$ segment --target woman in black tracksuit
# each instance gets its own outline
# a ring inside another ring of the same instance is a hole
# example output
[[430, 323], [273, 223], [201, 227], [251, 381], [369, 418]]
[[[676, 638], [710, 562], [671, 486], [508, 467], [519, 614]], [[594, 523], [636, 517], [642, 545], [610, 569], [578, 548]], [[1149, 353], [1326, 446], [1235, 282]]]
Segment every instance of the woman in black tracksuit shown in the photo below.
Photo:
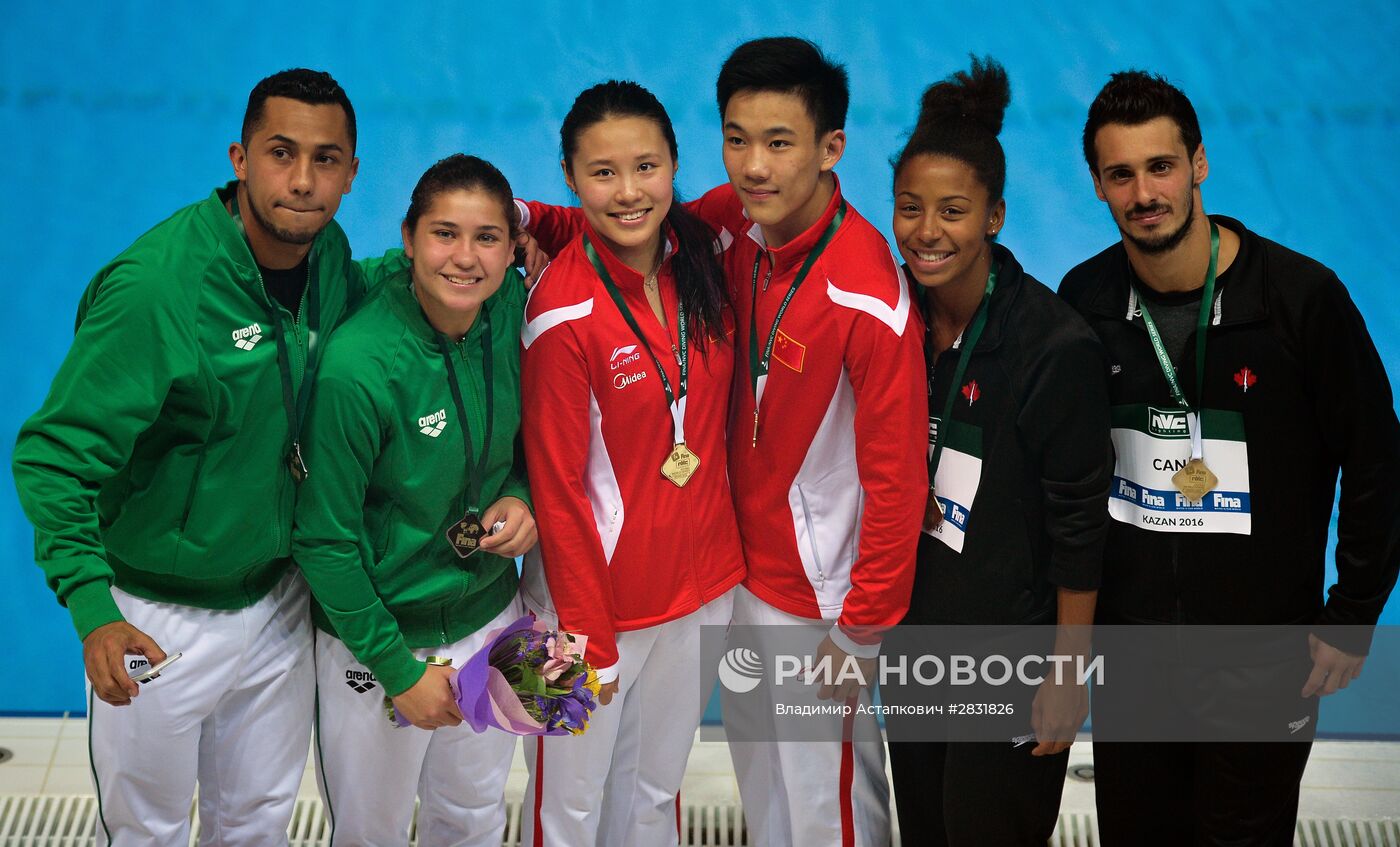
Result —
[[[994, 242], [1005, 220], [1005, 157], [997, 138], [1011, 91], [1004, 70], [990, 58], [926, 90], [917, 126], [894, 165], [894, 237], [925, 315], [930, 427], [930, 498], [920, 542], [917, 573], [907, 624], [1087, 625], [1046, 631], [1045, 647], [1057, 653], [1083, 652], [1092, 618], [1108, 516], [1106, 503], [1112, 467], [1104, 354], [1085, 322], [1050, 290], [1026, 273], [1010, 251]], [[938, 845], [1044, 845], [1055, 825], [1071, 741], [1087, 712], [1087, 691], [1071, 684], [1044, 683], [1014, 705], [1018, 731], [1003, 741], [959, 742], [956, 721], [948, 720], [950, 741], [892, 742], [891, 759], [901, 833], [906, 843]], [[918, 724], [892, 722], [893, 737]]]

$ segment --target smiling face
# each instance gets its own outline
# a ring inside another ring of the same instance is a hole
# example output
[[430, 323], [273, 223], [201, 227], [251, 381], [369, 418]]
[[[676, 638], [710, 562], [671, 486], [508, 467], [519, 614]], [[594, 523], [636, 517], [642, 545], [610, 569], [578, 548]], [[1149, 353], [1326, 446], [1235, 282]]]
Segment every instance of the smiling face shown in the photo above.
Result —
[[730, 181], [750, 218], [763, 228], [767, 242], [778, 247], [802, 233], [820, 218], [831, 195], [818, 189], [823, 176], [833, 169], [844, 151], [845, 133], [838, 129], [817, 136], [814, 120], [802, 99], [795, 94], [769, 91], [743, 90], [732, 95], [725, 107], [723, 160]]
[[513, 243], [501, 200], [485, 190], [454, 188], [436, 195], [411, 231], [405, 223], [402, 231], [405, 253], [412, 261], [414, 292], [430, 323], [437, 330], [454, 338], [463, 336], [474, 321], [483, 303], [499, 289], [513, 257]]
[[358, 166], [344, 110], [336, 104], [314, 105], [283, 97], [269, 97], [260, 124], [251, 132], [246, 145], [237, 142], [230, 147], [230, 159], [241, 185], [240, 199], [246, 231], [259, 261], [268, 266], [282, 267], [289, 256], [298, 262], [318, 233], [331, 222], [344, 195], [349, 193]]
[[1170, 117], [1159, 117], [1138, 125], [1106, 124], [1097, 131], [1094, 140], [1098, 169], [1093, 175], [1096, 193], [1107, 205], [1125, 240], [1144, 253], [1153, 254], [1168, 252], [1182, 242], [1199, 216], [1199, 186], [1209, 172], [1203, 145], [1187, 152], [1178, 125]]
[[677, 168], [661, 129], [655, 121], [641, 117], [607, 117], [579, 131], [574, 153], [563, 165], [566, 182], [578, 197], [587, 220], [609, 249], [625, 264], [643, 274], [650, 271], [658, 255], [661, 225], [670, 209], [673, 198], [673, 182]]
[[968, 286], [980, 290], [985, 283], [991, 262], [991, 248], [988, 239], [999, 231], [1004, 221], [1005, 205], [1003, 199], [993, 203], [972, 165], [948, 156], [922, 154], [910, 158], [898, 172], [895, 182], [895, 210], [892, 229], [899, 251], [919, 285], [931, 288]]

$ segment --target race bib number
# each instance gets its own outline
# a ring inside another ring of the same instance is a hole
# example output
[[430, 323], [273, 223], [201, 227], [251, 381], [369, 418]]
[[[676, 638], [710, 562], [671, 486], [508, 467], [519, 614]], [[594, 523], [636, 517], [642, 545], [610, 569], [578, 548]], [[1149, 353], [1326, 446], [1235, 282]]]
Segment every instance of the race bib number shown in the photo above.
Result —
[[1248, 458], [1243, 419], [1239, 413], [1205, 409], [1202, 414], [1204, 461], [1220, 482], [1199, 501], [1188, 500], [1172, 483], [1172, 476], [1189, 462], [1191, 451], [1186, 410], [1173, 406], [1130, 405], [1114, 407], [1112, 437], [1117, 457], [1109, 504], [1110, 516], [1117, 521], [1153, 531], [1176, 532], [1251, 534], [1251, 515]]
[[[982, 462], [981, 428], [954, 420], [947, 425], [947, 441], [941, 456], [934, 483], [935, 494], [943, 509], [943, 520], [933, 530], [923, 530], [929, 535], [941, 541], [955, 552], [961, 553], [964, 545], [966, 529], [972, 513], [972, 507], [979, 487]], [[937, 418], [930, 417], [931, 439], [940, 425]]]

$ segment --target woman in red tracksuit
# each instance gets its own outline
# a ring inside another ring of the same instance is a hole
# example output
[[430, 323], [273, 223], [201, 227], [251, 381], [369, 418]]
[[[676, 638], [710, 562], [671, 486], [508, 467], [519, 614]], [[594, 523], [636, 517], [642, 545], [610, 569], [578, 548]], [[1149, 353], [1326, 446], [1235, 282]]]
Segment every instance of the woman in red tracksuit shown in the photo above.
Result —
[[687, 756], [714, 680], [700, 669], [700, 626], [727, 624], [744, 565], [728, 481], [725, 440], [733, 360], [733, 319], [709, 229], [674, 201], [677, 145], [669, 118], [656, 98], [635, 83], [612, 81], [579, 94], [561, 129], [564, 177], [580, 200], [581, 214], [527, 204], [538, 219], [568, 217], [576, 234], [552, 261], [531, 294], [522, 335], [523, 430], [541, 543], [525, 560], [523, 593], [528, 607], [587, 637], [586, 657], [599, 669], [601, 704], [584, 735], [533, 740], [525, 749], [530, 775], [523, 832], [526, 845], [676, 844], [678, 794]]

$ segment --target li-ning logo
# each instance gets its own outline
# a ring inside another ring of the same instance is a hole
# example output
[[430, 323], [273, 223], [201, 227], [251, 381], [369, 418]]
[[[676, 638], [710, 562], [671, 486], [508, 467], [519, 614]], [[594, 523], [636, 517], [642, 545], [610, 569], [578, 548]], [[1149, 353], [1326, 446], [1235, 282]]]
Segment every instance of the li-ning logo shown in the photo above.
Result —
[[423, 434], [434, 438], [438, 437], [444, 430], [446, 423], [446, 414], [445, 409], [441, 409], [432, 414], [418, 418], [419, 431]]
[[1290, 722], [1288, 726], [1291, 734], [1296, 734], [1304, 728], [1311, 720], [1311, 716], [1309, 715], [1295, 721]]
[[754, 690], [762, 680], [763, 666], [759, 657], [753, 650], [743, 647], [737, 647], [726, 652], [719, 662], [718, 671], [719, 678], [725, 687], [735, 693], [742, 694]]
[[373, 690], [376, 686], [376, 677], [370, 672], [350, 669], [345, 671], [346, 682], [347, 686], [358, 693], [363, 694]]
[[1244, 367], [1233, 375], [1234, 382], [1241, 387], [1243, 393], [1247, 393], [1249, 389], [1257, 382], [1257, 376], [1249, 367]]
[[1174, 410], [1165, 410], [1149, 407], [1148, 412], [1148, 430], [1151, 435], [1170, 438], [1184, 438], [1189, 436], [1186, 413]]
[[240, 349], [247, 350], [252, 350], [262, 337], [262, 329], [258, 323], [255, 323], [240, 329], [234, 330], [231, 334], [235, 346]]
[[614, 348], [610, 359], [610, 369], [616, 370], [632, 363], [640, 360], [640, 354], [637, 350], [637, 345], [630, 345]]

